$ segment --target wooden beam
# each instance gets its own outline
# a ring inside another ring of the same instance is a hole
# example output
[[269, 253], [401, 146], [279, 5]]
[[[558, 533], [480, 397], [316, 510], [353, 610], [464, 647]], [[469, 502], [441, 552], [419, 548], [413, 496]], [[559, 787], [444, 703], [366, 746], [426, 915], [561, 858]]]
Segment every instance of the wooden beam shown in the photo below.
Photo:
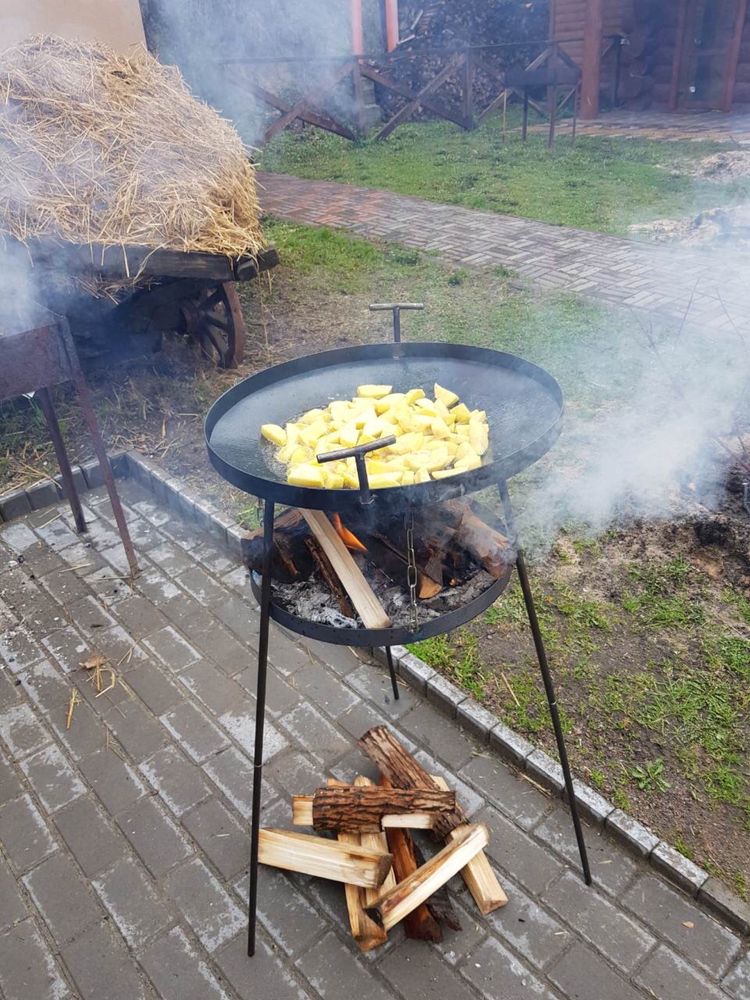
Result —
[[364, 52], [364, 34], [363, 21], [362, 0], [350, 0], [352, 44], [352, 51], [355, 56], [361, 56]]
[[386, 48], [387, 52], [391, 52], [395, 50], [399, 43], [400, 32], [399, 27], [399, 21], [398, 0], [384, 0], [386, 35]]
[[304, 95], [297, 103], [290, 107], [266, 129], [264, 136], [266, 142], [297, 118], [303, 118], [310, 106], [310, 102], [313, 98], [319, 101], [333, 90], [343, 78], [352, 72], [352, 61], [347, 61], [326, 81], [325, 85]]
[[[315, 112], [309, 107], [300, 109], [298, 115], [299, 119], [322, 129], [339, 135], [353, 141], [357, 137], [351, 130], [327, 114]], [[288, 101], [283, 100], [276, 95], [250, 80], [246, 78], [239, 80], [233, 78], [233, 82], [242, 89], [246, 90], [270, 106], [282, 112], [287, 112], [291, 107]]]
[[725, 112], [730, 112], [732, 107], [737, 70], [747, 16], [748, 0], [738, 0], [734, 30], [728, 53], [721, 108]]
[[391, 868], [392, 858], [390, 854], [364, 847], [340, 843], [329, 839], [276, 829], [262, 829], [259, 835], [259, 861], [270, 866], [355, 885], [372, 888], [381, 886]]
[[488, 828], [483, 824], [462, 826], [455, 831], [455, 836], [449, 844], [394, 888], [383, 894], [366, 910], [367, 914], [387, 931], [423, 903], [436, 891], [467, 865], [470, 860], [489, 843]]
[[463, 54], [454, 54], [443, 69], [416, 94], [414, 99], [397, 112], [375, 136], [376, 140], [382, 140], [388, 137], [396, 127], [411, 117], [419, 108], [424, 97], [428, 96], [436, 90], [456, 71], [463, 65], [464, 58]]
[[602, 44], [603, 32], [603, 0], [587, 0], [584, 30], [584, 40], [581, 91], [581, 117], [586, 120], [598, 118], [600, 101]]
[[680, 89], [680, 80], [682, 73], [686, 33], [688, 0], [679, 0], [678, 24], [675, 39], [675, 45], [670, 90], [669, 105], [670, 111], [676, 111], [679, 105]]
[[[415, 100], [417, 96], [415, 92], [405, 85], [386, 75], [382, 70], [364, 61], [361, 65], [361, 74], [379, 85], [411, 101]], [[472, 123], [464, 117], [443, 104], [429, 98], [422, 98], [421, 105], [424, 109], [430, 111], [439, 117], [449, 120], [466, 130], [470, 129]]]
[[320, 544], [344, 587], [366, 628], [381, 629], [390, 627], [391, 621], [355, 561], [324, 512], [301, 509], [302, 514], [312, 532]]

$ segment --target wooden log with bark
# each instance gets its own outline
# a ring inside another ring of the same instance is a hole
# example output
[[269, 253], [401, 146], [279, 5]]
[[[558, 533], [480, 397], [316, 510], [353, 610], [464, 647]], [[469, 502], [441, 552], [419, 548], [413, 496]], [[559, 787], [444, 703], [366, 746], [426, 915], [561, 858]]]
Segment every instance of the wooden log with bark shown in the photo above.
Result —
[[389, 789], [372, 786], [364, 787], [346, 786], [318, 788], [313, 795], [312, 808], [312, 826], [316, 831], [381, 832], [384, 819], [389, 816], [402, 817], [405, 823], [411, 814], [432, 816], [441, 813], [452, 813], [456, 810], [455, 792], [433, 788], [425, 789]]
[[318, 837], [277, 829], [261, 829], [259, 840], [259, 861], [270, 866], [355, 885], [372, 888], [381, 886], [391, 868], [392, 858], [389, 853]]
[[[383, 832], [371, 833], [365, 832], [360, 835], [361, 846], [388, 853], [387, 833]], [[364, 889], [365, 904], [370, 905], [380, 892], [388, 891], [396, 885], [396, 878], [392, 868], [379, 889]], [[374, 787], [374, 783], [368, 778], [364, 776], [356, 776], [354, 783], [356, 787]]]
[[[409, 829], [432, 830], [435, 822], [436, 813], [416, 812], [415, 813], [393, 814], [383, 815], [378, 830], [395, 829]], [[296, 826], [302, 826], [313, 827], [313, 795], [300, 795], [292, 797], [292, 823]]]
[[483, 823], [458, 827], [452, 842], [396, 886], [378, 898], [367, 910], [367, 914], [387, 931], [428, 899], [432, 894], [466, 866], [489, 842], [488, 829]]
[[[383, 775], [396, 787], [407, 788], [446, 787], [444, 782], [431, 776], [384, 726], [371, 728], [358, 742], [358, 746], [377, 764]], [[461, 874], [481, 912], [486, 914], [505, 905], [508, 899], [483, 851], [473, 857]], [[449, 838], [453, 830], [465, 824], [468, 820], [458, 805], [452, 813], [437, 815], [432, 834], [443, 840]]]

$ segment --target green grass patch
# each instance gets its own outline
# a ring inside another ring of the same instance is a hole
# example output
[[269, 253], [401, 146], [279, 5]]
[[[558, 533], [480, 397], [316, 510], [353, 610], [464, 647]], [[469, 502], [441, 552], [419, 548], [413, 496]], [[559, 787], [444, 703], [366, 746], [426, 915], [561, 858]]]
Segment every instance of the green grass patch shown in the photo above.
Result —
[[331, 180], [379, 188], [472, 208], [526, 217], [557, 224], [622, 234], [629, 224], [695, 213], [703, 209], [743, 200], [750, 188], [747, 180], [721, 184], [695, 178], [690, 172], [700, 159], [723, 147], [713, 143], [673, 142], [627, 138], [581, 137], [573, 147], [568, 137], [561, 137], [553, 154], [548, 153], [545, 135], [532, 134], [524, 144], [516, 133], [501, 141], [499, 118], [492, 116], [470, 135], [447, 122], [421, 122], [402, 126], [385, 142], [366, 141], [355, 143], [315, 130], [282, 133], [263, 149], [261, 163], [263, 169], [291, 173], [304, 178]]

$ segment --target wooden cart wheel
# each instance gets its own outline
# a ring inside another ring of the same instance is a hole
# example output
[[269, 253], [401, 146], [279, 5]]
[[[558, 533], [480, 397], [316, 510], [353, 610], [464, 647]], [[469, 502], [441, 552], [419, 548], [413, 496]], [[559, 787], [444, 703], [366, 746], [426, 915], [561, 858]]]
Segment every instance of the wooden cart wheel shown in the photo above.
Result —
[[214, 289], [205, 289], [192, 301], [181, 307], [182, 331], [192, 337], [199, 345], [202, 352], [220, 368], [235, 368], [243, 360], [246, 337], [246, 330], [235, 282], [219, 283]]

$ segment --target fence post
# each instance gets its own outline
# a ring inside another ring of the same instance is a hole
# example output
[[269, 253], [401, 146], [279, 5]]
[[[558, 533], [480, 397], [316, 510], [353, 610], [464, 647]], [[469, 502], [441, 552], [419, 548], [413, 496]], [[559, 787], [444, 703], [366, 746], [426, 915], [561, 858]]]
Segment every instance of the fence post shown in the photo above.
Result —
[[356, 55], [352, 62], [352, 77], [354, 108], [354, 119], [355, 129], [360, 137], [364, 136], [366, 129], [362, 75], [360, 65], [360, 60]]
[[472, 48], [468, 47], [464, 51], [463, 72], [463, 115], [467, 122], [469, 128], [474, 128], [476, 124], [474, 120], [474, 101], [473, 88], [475, 69], [474, 57]]

